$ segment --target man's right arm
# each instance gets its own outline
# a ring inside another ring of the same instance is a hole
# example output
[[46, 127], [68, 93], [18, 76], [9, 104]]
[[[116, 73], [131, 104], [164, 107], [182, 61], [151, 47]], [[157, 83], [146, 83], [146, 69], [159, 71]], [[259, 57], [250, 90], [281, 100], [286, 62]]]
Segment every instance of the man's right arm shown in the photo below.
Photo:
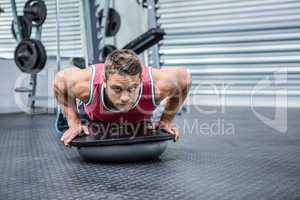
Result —
[[79, 69], [72, 68], [68, 68], [57, 73], [55, 77], [53, 87], [54, 95], [67, 120], [69, 128], [70, 129], [66, 130], [61, 139], [62, 142], [67, 146], [69, 146], [69, 143], [77, 136], [83, 132], [88, 135], [88, 130], [86, 126], [82, 125], [77, 111], [76, 99], [78, 98], [82, 100], [89, 94], [89, 88], [85, 85], [88, 85], [89, 77], [89, 72], [84, 70], [78, 71]]

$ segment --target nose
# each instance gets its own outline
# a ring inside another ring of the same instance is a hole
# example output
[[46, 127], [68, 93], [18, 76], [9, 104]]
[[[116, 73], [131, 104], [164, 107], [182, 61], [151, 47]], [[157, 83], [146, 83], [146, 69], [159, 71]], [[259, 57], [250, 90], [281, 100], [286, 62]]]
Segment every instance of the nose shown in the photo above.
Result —
[[127, 92], [123, 92], [123, 93], [120, 98], [121, 102], [123, 103], [127, 103], [130, 99], [129, 94]]

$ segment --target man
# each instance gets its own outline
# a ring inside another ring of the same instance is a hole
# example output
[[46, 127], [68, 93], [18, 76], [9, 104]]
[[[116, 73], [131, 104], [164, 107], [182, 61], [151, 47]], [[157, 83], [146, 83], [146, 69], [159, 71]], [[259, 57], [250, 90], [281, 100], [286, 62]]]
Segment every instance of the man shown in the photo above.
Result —
[[191, 84], [191, 76], [186, 69], [170, 68], [157, 69], [144, 66], [140, 63], [138, 56], [132, 51], [123, 49], [124, 50], [116, 50], [107, 57], [104, 64], [97, 64], [85, 69], [70, 68], [60, 71], [55, 77], [53, 88], [55, 97], [68, 123], [68, 128], [61, 137], [61, 140], [67, 147], [74, 138], [82, 133], [89, 134], [87, 126], [81, 123], [77, 109], [77, 99], [83, 102], [85, 113], [91, 121], [97, 120], [108, 122], [121, 122], [125, 120], [130, 123], [137, 123], [149, 119], [157, 106], [164, 100], [166, 101], [165, 108], [158, 125], [175, 135], [175, 139], [178, 140], [179, 136], [178, 130], [172, 122], [176, 114], [182, 105], [188, 94]]

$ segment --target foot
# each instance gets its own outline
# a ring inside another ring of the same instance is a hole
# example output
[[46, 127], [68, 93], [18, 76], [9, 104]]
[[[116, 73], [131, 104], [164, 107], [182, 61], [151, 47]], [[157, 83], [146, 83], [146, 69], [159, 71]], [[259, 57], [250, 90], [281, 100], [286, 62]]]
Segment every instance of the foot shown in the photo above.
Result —
[[62, 133], [67, 129], [69, 128], [68, 125], [67, 119], [65, 117], [62, 111], [60, 111], [62, 110], [58, 108], [57, 111], [57, 115], [55, 123], [55, 128], [58, 133]]

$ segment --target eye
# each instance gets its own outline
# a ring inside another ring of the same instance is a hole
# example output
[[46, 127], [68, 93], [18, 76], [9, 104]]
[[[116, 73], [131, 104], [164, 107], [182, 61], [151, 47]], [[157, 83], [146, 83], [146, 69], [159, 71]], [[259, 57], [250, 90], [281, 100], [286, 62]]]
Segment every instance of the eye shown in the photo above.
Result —
[[132, 87], [128, 88], [129, 93], [130, 92], [134, 92], [135, 91], [137, 87], [135, 86], [136, 87]]
[[114, 89], [115, 94], [116, 93], [120, 93], [122, 91], [119, 89]]
[[121, 89], [119, 88], [113, 88], [113, 91], [116, 93], [120, 93], [121, 91]]

